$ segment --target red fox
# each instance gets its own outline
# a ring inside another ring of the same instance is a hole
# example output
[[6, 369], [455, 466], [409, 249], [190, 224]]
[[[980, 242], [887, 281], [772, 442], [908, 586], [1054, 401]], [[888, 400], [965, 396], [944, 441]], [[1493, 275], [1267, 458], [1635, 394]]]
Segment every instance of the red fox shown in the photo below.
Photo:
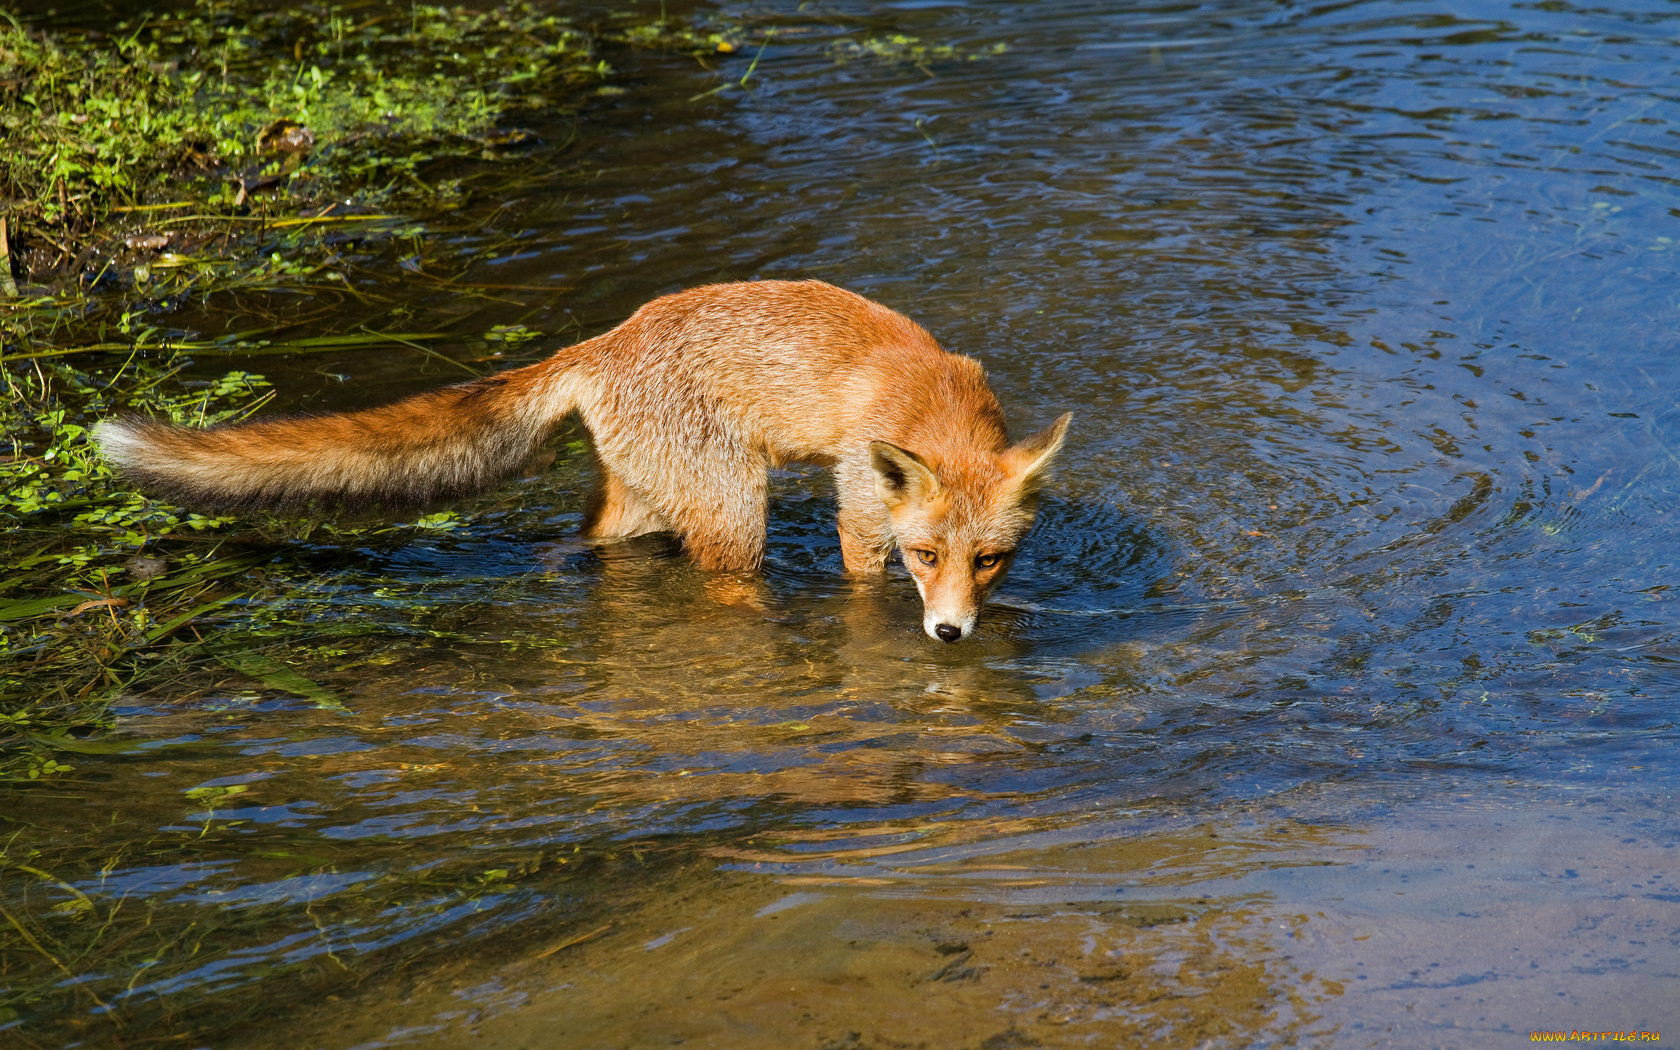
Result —
[[835, 470], [840, 547], [849, 574], [879, 574], [896, 546], [923, 597], [925, 633], [949, 643], [971, 635], [986, 596], [1001, 580], [1035, 518], [1037, 501], [1071, 415], [1011, 446], [998, 402], [976, 360], [944, 351], [924, 329], [897, 312], [821, 281], [761, 281], [705, 286], [655, 299], [606, 334], [559, 351], [544, 362], [372, 408], [332, 415], [284, 417], [199, 429], [133, 417], [102, 420], [92, 436], [120, 472], [145, 488], [190, 506], [276, 509], [318, 503], [410, 505], [480, 491], [516, 472], [567, 416], [577, 411], [591, 435], [601, 474], [583, 521], [589, 539], [674, 532], [695, 562], [709, 570], [758, 570], [765, 550], [768, 468], [792, 462], [819, 463]]

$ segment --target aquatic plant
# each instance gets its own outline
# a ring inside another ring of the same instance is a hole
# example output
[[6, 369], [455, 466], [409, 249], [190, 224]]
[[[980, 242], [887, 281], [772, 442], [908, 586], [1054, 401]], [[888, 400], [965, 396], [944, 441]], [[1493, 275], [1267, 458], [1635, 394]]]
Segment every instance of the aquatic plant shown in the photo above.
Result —
[[837, 62], [846, 62], [870, 58], [891, 63], [909, 64], [924, 68], [930, 64], [955, 61], [966, 62], [980, 61], [1007, 53], [1008, 45], [1000, 41], [988, 47], [965, 49], [954, 45], [929, 42], [912, 35], [894, 34], [889, 36], [869, 37], [860, 40], [847, 38], [837, 40], [829, 46], [829, 53]]
[[[173, 371], [133, 360], [117, 375], [102, 381], [59, 360], [7, 364], [0, 372], [8, 396], [0, 400], [0, 431], [7, 447], [0, 454], [0, 527], [6, 531], [4, 579], [0, 579], [0, 724], [40, 746], [0, 750], [0, 777], [36, 778], [70, 770], [50, 757], [53, 743], [98, 724], [106, 701], [118, 691], [171, 665], [161, 648], [178, 629], [229, 602], [224, 580], [250, 567], [250, 561], [218, 556], [218, 544], [198, 541], [233, 523], [231, 519], [194, 514], [127, 491], [88, 445], [87, 427], [95, 417], [119, 409], [138, 410], [181, 421], [220, 421], [247, 413], [267, 399], [263, 377], [238, 370], [202, 387], [171, 383]], [[157, 541], [188, 536], [161, 549]]]
[[244, 15], [222, 0], [203, 0], [190, 13], [123, 24], [110, 39], [32, 31], [15, 22], [0, 26], [0, 194], [12, 200], [4, 217], [7, 247], [27, 272], [80, 271], [100, 252], [112, 257], [155, 250], [168, 244], [174, 233], [116, 231], [105, 225], [112, 217], [188, 204], [207, 221], [237, 215], [254, 192], [283, 193], [300, 203], [358, 193], [364, 206], [398, 190], [440, 193], [415, 177], [419, 167], [440, 154], [480, 155], [526, 144], [531, 134], [498, 123], [522, 107], [553, 107], [567, 92], [598, 84], [612, 69], [595, 56], [593, 37], [561, 19], [516, 2], [487, 11], [407, 4], [359, 21], [338, 12], [321, 19], [299, 9]]

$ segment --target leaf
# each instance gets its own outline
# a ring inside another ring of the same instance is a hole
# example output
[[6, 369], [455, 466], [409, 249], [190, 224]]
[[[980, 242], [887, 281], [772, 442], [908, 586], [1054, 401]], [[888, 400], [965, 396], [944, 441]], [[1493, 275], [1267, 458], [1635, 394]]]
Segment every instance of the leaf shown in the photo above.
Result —
[[226, 666], [271, 688], [301, 696], [314, 702], [317, 708], [349, 714], [350, 710], [338, 695], [293, 670], [275, 659], [260, 654], [226, 651], [215, 653], [217, 659]]
[[33, 742], [60, 752], [88, 755], [120, 755], [141, 753], [149, 749], [144, 748], [145, 740], [133, 738], [99, 737], [78, 737], [62, 733], [30, 733], [21, 734]]
[[203, 604], [152, 628], [145, 636], [145, 644], [153, 644], [200, 615], [230, 603], [240, 596], [234, 595]]
[[0, 601], [0, 623], [29, 619], [49, 614], [59, 608], [87, 600], [87, 596], [83, 594], [68, 594], [53, 597]]

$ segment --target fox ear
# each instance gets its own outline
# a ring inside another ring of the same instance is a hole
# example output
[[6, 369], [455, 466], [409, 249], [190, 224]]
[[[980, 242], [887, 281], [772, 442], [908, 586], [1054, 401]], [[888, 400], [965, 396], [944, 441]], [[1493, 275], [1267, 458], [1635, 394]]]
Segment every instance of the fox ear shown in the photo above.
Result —
[[870, 445], [871, 465], [874, 471], [877, 493], [888, 508], [923, 502], [941, 490], [937, 475], [927, 463], [914, 453], [883, 441], [872, 441]]
[[1049, 469], [1062, 446], [1072, 413], [1065, 413], [1053, 423], [1003, 452], [1003, 459], [1009, 471], [1017, 477], [1020, 488], [1027, 494], [1036, 494], [1042, 487], [1048, 475]]

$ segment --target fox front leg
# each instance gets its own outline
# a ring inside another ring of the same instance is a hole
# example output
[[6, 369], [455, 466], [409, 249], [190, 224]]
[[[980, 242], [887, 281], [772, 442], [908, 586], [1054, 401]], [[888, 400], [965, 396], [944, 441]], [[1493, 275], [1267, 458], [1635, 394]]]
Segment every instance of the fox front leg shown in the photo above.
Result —
[[856, 576], [867, 576], [880, 575], [884, 570], [893, 550], [891, 542], [882, 543], [877, 539], [868, 539], [861, 537], [842, 522], [838, 527], [838, 531], [844, 566], [848, 574]]
[[895, 548], [890, 522], [876, 492], [873, 472], [865, 452], [860, 455], [847, 457], [836, 467], [835, 478], [839, 506], [837, 526], [844, 566], [850, 576], [882, 575]]

